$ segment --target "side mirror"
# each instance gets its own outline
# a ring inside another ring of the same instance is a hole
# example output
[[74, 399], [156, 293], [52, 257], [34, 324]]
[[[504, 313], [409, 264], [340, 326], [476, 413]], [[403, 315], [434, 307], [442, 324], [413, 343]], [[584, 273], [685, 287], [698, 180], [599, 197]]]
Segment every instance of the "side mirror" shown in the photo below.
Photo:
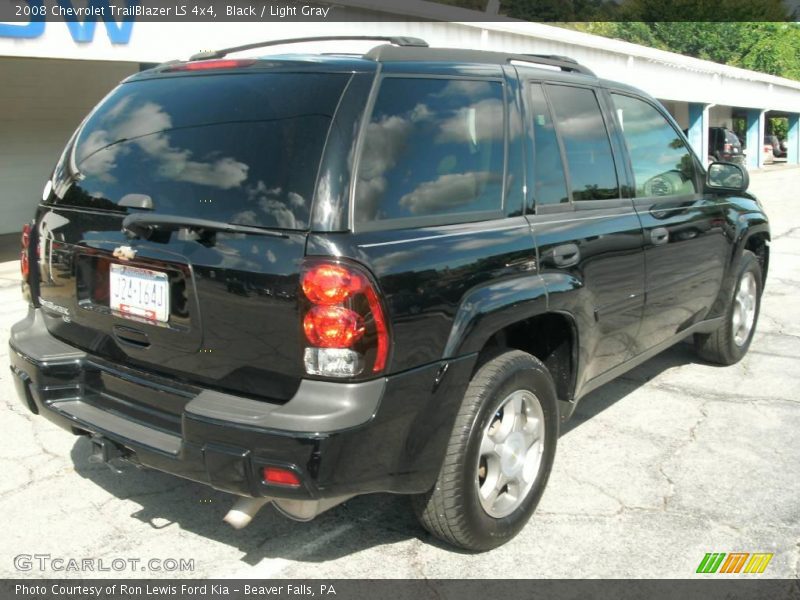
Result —
[[710, 190], [714, 190], [736, 192], [745, 192], [749, 186], [749, 173], [742, 167], [734, 163], [713, 162], [708, 167], [706, 177], [706, 185]]

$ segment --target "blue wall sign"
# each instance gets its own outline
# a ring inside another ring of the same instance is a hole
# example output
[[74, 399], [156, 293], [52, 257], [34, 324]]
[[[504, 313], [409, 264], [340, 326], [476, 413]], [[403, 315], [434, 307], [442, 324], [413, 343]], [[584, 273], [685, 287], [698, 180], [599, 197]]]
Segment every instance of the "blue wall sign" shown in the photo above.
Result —
[[[45, 34], [47, 9], [44, 0], [25, 0], [31, 8], [31, 13], [38, 16], [31, 16], [28, 24], [20, 24], [0, 23], [0, 37], [31, 39], [40, 37]], [[127, 44], [130, 40], [133, 24], [133, 18], [123, 18], [120, 22], [112, 18], [109, 0], [89, 0], [86, 8], [96, 8], [98, 13], [103, 15], [103, 20], [108, 37], [112, 44]], [[63, 16], [64, 21], [74, 41], [80, 43], [88, 43], [93, 41], [98, 17], [88, 16], [82, 22], [73, 16]], [[57, 0], [57, 4], [68, 13], [73, 13], [72, 0]], [[137, 6], [140, 0], [125, 0], [126, 6], [130, 8]]]

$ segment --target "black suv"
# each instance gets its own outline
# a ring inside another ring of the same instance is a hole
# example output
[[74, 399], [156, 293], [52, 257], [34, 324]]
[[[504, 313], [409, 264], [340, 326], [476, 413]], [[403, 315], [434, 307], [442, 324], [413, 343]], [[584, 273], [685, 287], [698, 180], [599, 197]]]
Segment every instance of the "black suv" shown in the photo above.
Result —
[[233, 50], [207, 53], [133, 75], [110, 93], [77, 129], [47, 183], [33, 222], [23, 229], [21, 266], [30, 313], [12, 328], [11, 361], [19, 394], [30, 410], [91, 441], [97, 458], [115, 464], [125, 460], [210, 485], [241, 497], [225, 519], [242, 527], [266, 501], [294, 519], [306, 520], [359, 493], [408, 493], [423, 525], [434, 535], [466, 549], [488, 549], [509, 540], [524, 526], [546, 488], [560, 427], [587, 393], [689, 335], [704, 359], [730, 365], [745, 355], [753, 335], [768, 264], [769, 226], [761, 205], [747, 191], [747, 173], [734, 164], [712, 164], [707, 172], [661, 104], [634, 88], [599, 79], [577, 62], [562, 57], [429, 48], [419, 39], [389, 38], [363, 56], [297, 55], [251, 59], [226, 58]]
[[745, 166], [745, 156], [741, 141], [734, 131], [723, 127], [711, 127], [708, 129], [709, 143], [709, 162], [719, 161], [724, 162], [729, 162]]

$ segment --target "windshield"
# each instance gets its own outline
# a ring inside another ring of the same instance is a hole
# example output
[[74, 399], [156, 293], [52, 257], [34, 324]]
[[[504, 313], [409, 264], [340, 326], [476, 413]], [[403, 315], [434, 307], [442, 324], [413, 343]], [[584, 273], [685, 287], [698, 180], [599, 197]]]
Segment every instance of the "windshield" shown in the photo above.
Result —
[[[342, 74], [279, 74], [251, 73], [190, 76], [136, 81], [121, 85], [107, 97], [79, 131], [72, 154], [79, 177], [54, 203], [126, 212], [132, 198], [148, 197], [156, 213], [192, 217], [260, 227], [306, 229], [319, 162], [335, 107], [349, 76]], [[60, 164], [56, 176], [67, 170]]]

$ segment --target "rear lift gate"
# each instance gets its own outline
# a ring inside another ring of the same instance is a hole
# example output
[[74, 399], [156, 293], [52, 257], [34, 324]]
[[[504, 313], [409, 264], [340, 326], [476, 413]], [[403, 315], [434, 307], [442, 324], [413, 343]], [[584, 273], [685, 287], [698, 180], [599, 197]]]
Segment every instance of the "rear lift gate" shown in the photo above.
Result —
[[[302, 376], [302, 352], [297, 313], [298, 269], [304, 253], [306, 233], [293, 231], [280, 236], [219, 233], [201, 243], [183, 228], [171, 232], [166, 242], [130, 239], [121, 231], [122, 215], [55, 208], [42, 208], [39, 219], [40, 304], [47, 328], [53, 335], [111, 364], [166, 375], [188, 385], [196, 384], [280, 402], [291, 399]], [[110, 279], [112, 265], [165, 275], [170, 290], [166, 323], [112, 309]], [[137, 402], [126, 390], [126, 382], [100, 373], [104, 391]], [[161, 404], [158, 408], [179, 417], [182, 403], [172, 406]]]

